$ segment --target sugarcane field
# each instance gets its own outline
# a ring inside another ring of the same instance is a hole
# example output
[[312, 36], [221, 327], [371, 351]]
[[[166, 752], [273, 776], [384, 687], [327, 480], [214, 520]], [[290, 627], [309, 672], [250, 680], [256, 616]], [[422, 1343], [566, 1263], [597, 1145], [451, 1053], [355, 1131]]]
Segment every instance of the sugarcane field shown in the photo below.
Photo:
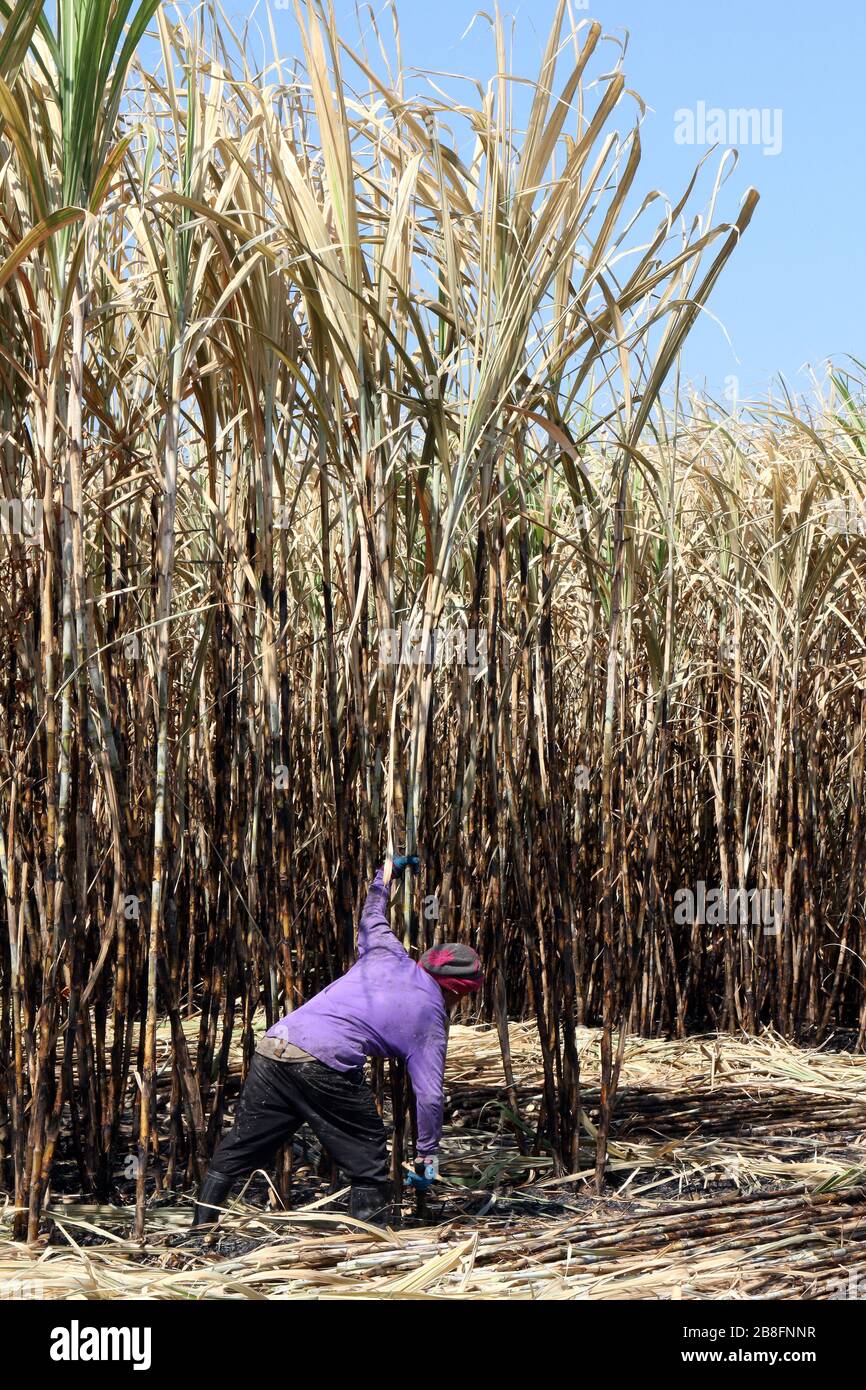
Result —
[[[261, 1301], [582, 1301], [652, 1305], [658, 1358], [830, 1365], [866, 1296], [866, 406], [863, 188], [851, 161], [866, 124], [858, 89], [866, 21], [852, 1], [691, 8], [678, 0], [539, 0], [531, 6], [339, 0], [0, 0], [0, 872], [0, 1318], [39, 1317], [32, 1365], [105, 1360], [148, 1371], [223, 1365], [219, 1334]], [[178, 1314], [189, 1303], [221, 1309], [206, 1338]]]

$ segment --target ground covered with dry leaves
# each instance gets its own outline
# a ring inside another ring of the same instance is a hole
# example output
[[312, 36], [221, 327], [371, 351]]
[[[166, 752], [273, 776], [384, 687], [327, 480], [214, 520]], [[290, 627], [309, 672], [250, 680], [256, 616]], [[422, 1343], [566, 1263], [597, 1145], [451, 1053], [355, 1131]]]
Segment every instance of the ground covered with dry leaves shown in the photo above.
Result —
[[[346, 1190], [331, 1190], [302, 1149], [296, 1164], [295, 1202], [290, 1213], [266, 1208], [267, 1185], [259, 1177], [210, 1238], [189, 1233], [190, 1199], [173, 1196], [153, 1205], [144, 1248], [130, 1241], [131, 1207], [90, 1207], [72, 1195], [53, 1199], [45, 1241], [36, 1252], [8, 1240], [9, 1210], [0, 1223], [0, 1288], [48, 1298], [444, 1298], [661, 1299], [866, 1297], [866, 1057], [839, 1048], [838, 1038], [819, 1050], [796, 1049], [777, 1038], [696, 1037], [681, 1041], [628, 1040], [614, 1128], [608, 1191], [599, 1199], [592, 1188], [592, 1134], [598, 1072], [598, 1033], [580, 1031], [586, 1169], [564, 1180], [553, 1177], [548, 1160], [521, 1155], [506, 1104], [499, 1045], [493, 1029], [456, 1027], [451, 1034], [442, 1182], [423, 1223], [407, 1199], [402, 1230], [381, 1232], [350, 1222], [341, 1209]], [[511, 1025], [511, 1044], [523, 1120], [531, 1127], [539, 1102], [540, 1059], [533, 1025]]]

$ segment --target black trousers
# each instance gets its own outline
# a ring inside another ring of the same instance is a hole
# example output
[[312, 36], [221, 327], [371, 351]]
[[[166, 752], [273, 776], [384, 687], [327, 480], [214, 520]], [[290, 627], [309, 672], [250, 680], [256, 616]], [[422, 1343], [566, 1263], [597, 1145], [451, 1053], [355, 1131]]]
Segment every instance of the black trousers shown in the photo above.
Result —
[[334, 1161], [353, 1183], [386, 1183], [390, 1177], [385, 1129], [361, 1069], [344, 1074], [316, 1061], [279, 1061], [256, 1053], [240, 1097], [233, 1128], [218, 1144], [209, 1170], [233, 1178], [246, 1177], [254, 1168], [268, 1168], [279, 1147], [288, 1141], [305, 1121]]

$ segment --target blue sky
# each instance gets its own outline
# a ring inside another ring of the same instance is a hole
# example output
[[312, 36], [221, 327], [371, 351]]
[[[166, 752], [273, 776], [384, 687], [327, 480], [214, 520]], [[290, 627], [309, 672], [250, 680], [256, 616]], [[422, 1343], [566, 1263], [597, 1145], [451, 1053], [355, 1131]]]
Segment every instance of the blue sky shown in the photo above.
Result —
[[[625, 79], [651, 107], [642, 130], [643, 159], [640, 192], [656, 186], [674, 197], [683, 189], [705, 146], [677, 142], [677, 111], [754, 108], [766, 111], [764, 139], [739, 145], [740, 161], [726, 187], [721, 211], [733, 218], [746, 187], [757, 186], [762, 198], [743, 243], [728, 264], [710, 304], [727, 331], [707, 319], [695, 326], [683, 360], [687, 375], [720, 397], [730, 376], [737, 376], [740, 397], [762, 392], [781, 373], [794, 390], [809, 392], [809, 366], [820, 375], [829, 356], [841, 363], [847, 353], [865, 360], [864, 317], [866, 306], [866, 179], [863, 160], [866, 141], [866, 7], [854, 0], [830, 0], [819, 6], [800, 0], [731, 0], [719, 5], [681, 0], [590, 0], [586, 10], [573, 0], [576, 18], [596, 17], [608, 33], [630, 32]], [[482, 5], [473, 0], [399, 0], [404, 67], [462, 72], [487, 80], [494, 70], [494, 53], [487, 23], [470, 21]], [[534, 74], [555, 6], [551, 0], [501, 6], [515, 22], [515, 70]], [[274, 8], [274, 19], [283, 54], [297, 51], [291, 15]], [[351, 40], [358, 31], [354, 2], [334, 0], [344, 34]], [[224, 0], [226, 11], [239, 21], [263, 9], [251, 0]], [[374, 8], [388, 30], [387, 5], [374, 0]]]

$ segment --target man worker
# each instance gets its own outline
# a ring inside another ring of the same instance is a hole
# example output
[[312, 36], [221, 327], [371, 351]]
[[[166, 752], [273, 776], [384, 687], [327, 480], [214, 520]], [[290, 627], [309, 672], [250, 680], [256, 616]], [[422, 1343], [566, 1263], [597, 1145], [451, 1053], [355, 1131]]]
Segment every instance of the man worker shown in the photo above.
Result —
[[415, 963], [389, 928], [387, 910], [391, 881], [419, 864], [417, 856], [398, 856], [378, 870], [368, 892], [358, 931], [357, 961], [344, 975], [273, 1026], [258, 1047], [240, 1097], [233, 1128], [218, 1144], [195, 1206], [194, 1227], [214, 1224], [234, 1182], [259, 1167], [268, 1167], [276, 1152], [305, 1121], [352, 1184], [348, 1211], [355, 1219], [386, 1225], [390, 1202], [389, 1166], [385, 1129], [362, 1071], [368, 1057], [397, 1057], [405, 1062], [416, 1099], [418, 1129], [416, 1171], [409, 1178], [424, 1192], [438, 1176], [449, 1012], [464, 994], [480, 990], [483, 978], [479, 956], [470, 946], [453, 943], [430, 949]]

